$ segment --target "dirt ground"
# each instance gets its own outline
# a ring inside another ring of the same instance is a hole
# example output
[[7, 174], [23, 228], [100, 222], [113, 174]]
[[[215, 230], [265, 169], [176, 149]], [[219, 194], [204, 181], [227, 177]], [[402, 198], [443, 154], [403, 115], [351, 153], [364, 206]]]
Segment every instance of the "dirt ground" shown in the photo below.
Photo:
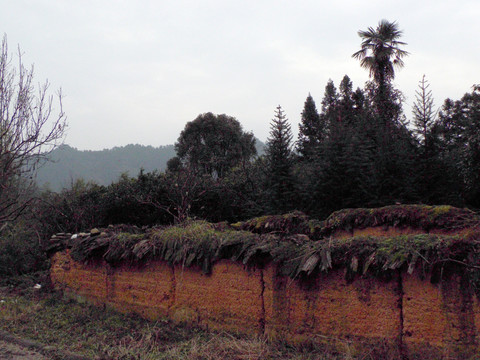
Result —
[[7, 342], [3, 340], [0, 340], [0, 359], [19, 360], [47, 360], [47, 358], [37, 352], [33, 351], [29, 349], [13, 343]]

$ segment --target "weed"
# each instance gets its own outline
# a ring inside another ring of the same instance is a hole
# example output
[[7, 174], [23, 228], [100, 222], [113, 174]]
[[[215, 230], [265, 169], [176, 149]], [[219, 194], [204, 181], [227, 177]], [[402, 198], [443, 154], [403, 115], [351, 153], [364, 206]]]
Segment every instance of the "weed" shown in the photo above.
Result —
[[175, 324], [167, 319], [151, 322], [134, 315], [123, 315], [107, 309], [102, 309], [86, 304], [80, 304], [70, 299], [66, 299], [54, 292], [43, 294], [42, 298], [38, 299], [15, 295], [0, 289], [0, 297], [3, 301], [0, 305], [0, 329], [24, 338], [28, 338], [53, 347], [60, 352], [74, 352], [92, 359], [108, 359], [131, 360], [136, 359], [157, 360], [218, 360], [222, 359], [241, 360], [279, 360], [348, 359], [361, 358], [367, 353], [357, 351], [354, 357], [348, 343], [344, 346], [319, 345], [311, 344], [295, 346], [269, 341], [262, 337], [249, 337], [234, 335], [224, 332], [210, 332], [186, 325]]

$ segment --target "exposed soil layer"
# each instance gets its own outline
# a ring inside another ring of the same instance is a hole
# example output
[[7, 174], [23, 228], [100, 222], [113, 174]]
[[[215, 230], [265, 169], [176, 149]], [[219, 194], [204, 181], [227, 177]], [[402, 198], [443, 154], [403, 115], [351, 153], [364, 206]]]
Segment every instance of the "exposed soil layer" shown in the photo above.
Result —
[[151, 319], [167, 316], [179, 322], [193, 323], [208, 328], [255, 335], [264, 333], [271, 338], [281, 339], [293, 343], [302, 343], [325, 339], [355, 339], [360, 344], [381, 343], [393, 358], [401, 358], [401, 351], [413, 356], [425, 352], [439, 354], [446, 358], [466, 358], [478, 351], [480, 308], [478, 299], [471, 293], [465, 293], [458, 278], [453, 277], [439, 284], [434, 284], [416, 274], [398, 273], [403, 285], [403, 292], [399, 292], [399, 278], [383, 280], [372, 277], [357, 277], [349, 282], [345, 278], [345, 270], [339, 269], [308, 280], [294, 280], [277, 274], [273, 264], [264, 269], [247, 269], [243, 265], [226, 260], [215, 265], [211, 275], [206, 275], [199, 269], [193, 268], [171, 267], [165, 263], [158, 262], [139, 268], [132, 266], [119, 266], [108, 270], [98, 264], [77, 264], [69, 256], [67, 251], [55, 255], [52, 259], [52, 279], [56, 286], [94, 302], [111, 306], [122, 312], [135, 312]]
[[265, 217], [234, 225], [240, 230], [203, 223], [195, 223], [182, 227], [131, 235], [108, 233], [84, 236], [79, 242], [58, 247], [52, 257], [51, 278], [56, 287], [95, 303], [111, 306], [122, 312], [134, 312], [151, 319], [167, 316], [179, 322], [194, 323], [207, 328], [257, 335], [262, 334], [292, 343], [302, 343], [327, 341], [357, 347], [376, 347], [386, 358], [447, 358], [470, 359], [480, 350], [480, 303], [478, 298], [480, 241], [478, 217], [469, 211], [447, 207], [406, 206], [371, 210], [361, 209], [336, 213], [324, 223], [312, 221], [302, 215]]

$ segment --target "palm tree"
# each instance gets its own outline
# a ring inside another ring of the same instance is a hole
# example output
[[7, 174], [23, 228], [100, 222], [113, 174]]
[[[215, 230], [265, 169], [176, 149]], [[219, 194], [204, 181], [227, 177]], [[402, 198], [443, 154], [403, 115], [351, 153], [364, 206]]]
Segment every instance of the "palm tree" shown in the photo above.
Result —
[[391, 122], [397, 122], [399, 113], [398, 94], [396, 95], [391, 85], [391, 81], [395, 75], [394, 69], [403, 67], [404, 65], [402, 58], [408, 55], [406, 51], [399, 48], [407, 43], [399, 41], [403, 31], [398, 29], [397, 23], [385, 20], [381, 20], [376, 29], [369, 27], [367, 31], [359, 31], [358, 34], [362, 39], [361, 49], [351, 56], [359, 60], [362, 67], [368, 69], [375, 85], [374, 100], [375, 107], [381, 123], [389, 127]]
[[404, 66], [402, 58], [408, 55], [408, 52], [401, 49], [399, 47], [407, 44], [398, 40], [404, 31], [399, 30], [397, 22], [390, 22], [382, 19], [376, 29], [369, 27], [367, 31], [358, 31], [358, 34], [362, 39], [361, 49], [351, 56], [361, 61], [360, 65], [370, 71], [370, 75], [379, 87], [384, 87], [388, 81], [395, 77], [394, 67], [400, 68]]

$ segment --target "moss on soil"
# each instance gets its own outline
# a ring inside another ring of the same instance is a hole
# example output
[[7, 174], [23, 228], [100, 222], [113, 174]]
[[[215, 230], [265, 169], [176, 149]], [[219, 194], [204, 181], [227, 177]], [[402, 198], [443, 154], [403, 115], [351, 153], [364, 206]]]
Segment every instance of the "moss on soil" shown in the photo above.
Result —
[[[280, 273], [294, 278], [311, 276], [321, 271], [342, 267], [347, 268], [347, 276], [371, 274], [388, 277], [391, 272], [399, 270], [412, 272], [419, 266], [426, 273], [439, 268], [442, 274], [447, 274], [450, 268], [466, 274], [474, 285], [480, 284], [480, 239], [479, 218], [477, 214], [469, 210], [445, 206], [402, 205], [371, 209], [350, 209], [334, 212], [324, 223], [297, 212], [283, 215], [265, 216], [230, 225], [225, 223], [213, 224], [203, 221], [188, 221], [179, 225], [161, 228], [135, 229], [127, 233], [124, 226], [104, 228], [100, 234], [82, 236], [72, 240], [63, 240], [62, 247], [58, 247], [60, 236], [55, 237], [55, 250], [70, 248], [72, 257], [77, 261], [103, 260], [114, 266], [123, 262], [140, 263], [150, 259], [160, 259], [172, 264], [201, 267], [205, 273], [210, 273], [214, 263], [222, 259], [230, 259], [248, 265], [261, 267], [270, 262], [276, 262]], [[364, 236], [341, 239], [330, 236], [336, 231], [377, 226], [409, 227], [424, 230], [424, 234], [395, 236]], [[450, 231], [452, 235], [427, 234], [432, 228]], [[470, 229], [461, 236], [455, 233], [466, 228]]]

